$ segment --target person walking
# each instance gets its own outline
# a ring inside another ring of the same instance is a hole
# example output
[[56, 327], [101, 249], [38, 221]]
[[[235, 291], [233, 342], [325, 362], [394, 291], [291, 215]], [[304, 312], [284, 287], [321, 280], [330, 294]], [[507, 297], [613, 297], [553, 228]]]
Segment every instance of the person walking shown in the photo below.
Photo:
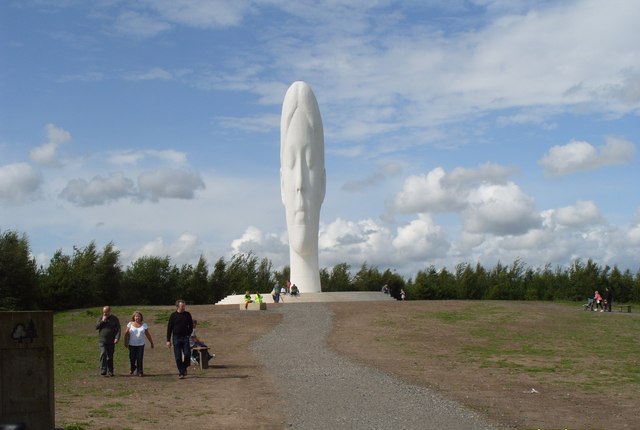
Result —
[[100, 352], [100, 361], [101, 375], [114, 377], [114, 359], [115, 345], [119, 342], [121, 333], [120, 323], [117, 317], [112, 314], [110, 306], [103, 306], [101, 317], [97, 318], [96, 329], [98, 332], [98, 337]]
[[606, 306], [605, 311], [611, 312], [612, 311], [612, 307], [613, 293], [611, 287], [606, 287], [605, 294], [606, 302]]
[[125, 332], [125, 347], [129, 348], [130, 370], [130, 375], [144, 376], [143, 360], [144, 356], [145, 336], [150, 342], [151, 348], [154, 348], [154, 343], [148, 329], [148, 325], [143, 322], [143, 316], [140, 311], [136, 311], [132, 314], [131, 321], [127, 324], [127, 328]]
[[175, 360], [180, 379], [184, 379], [187, 374], [187, 369], [190, 364], [191, 351], [190, 348], [190, 336], [193, 330], [193, 320], [191, 314], [186, 311], [186, 304], [184, 300], [178, 300], [176, 303], [176, 310], [170, 315], [167, 327], [166, 344], [169, 349], [173, 344]]

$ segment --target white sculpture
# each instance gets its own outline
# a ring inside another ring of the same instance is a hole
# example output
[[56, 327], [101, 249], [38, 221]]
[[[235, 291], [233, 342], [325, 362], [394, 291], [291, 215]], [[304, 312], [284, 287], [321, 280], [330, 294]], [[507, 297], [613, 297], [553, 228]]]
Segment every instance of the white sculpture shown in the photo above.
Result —
[[318, 244], [319, 216], [326, 189], [326, 175], [324, 159], [324, 141], [322, 120], [316, 99], [311, 89], [305, 82], [297, 81], [290, 86], [284, 98], [281, 121], [280, 173], [282, 201], [284, 205], [289, 238], [290, 258], [290, 283], [296, 285], [301, 293], [310, 292], [321, 292], [318, 257]]

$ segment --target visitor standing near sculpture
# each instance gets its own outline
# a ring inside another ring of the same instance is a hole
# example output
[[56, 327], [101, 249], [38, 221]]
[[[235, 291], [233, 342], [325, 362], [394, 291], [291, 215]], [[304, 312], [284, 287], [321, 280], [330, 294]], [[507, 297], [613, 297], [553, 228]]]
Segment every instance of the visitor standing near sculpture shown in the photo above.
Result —
[[324, 199], [326, 190], [326, 175], [324, 159], [324, 144], [323, 125], [317, 101], [311, 89], [305, 82], [295, 81], [287, 91], [283, 103], [281, 121], [280, 171], [281, 197], [284, 205], [289, 239], [290, 259], [290, 282], [298, 286], [300, 292], [321, 292], [318, 257], [318, 238], [320, 209]]
[[103, 306], [102, 315], [98, 319], [96, 325], [96, 329], [98, 333], [100, 352], [100, 364], [102, 376], [114, 376], [114, 360], [115, 344], [117, 344], [121, 335], [121, 327], [118, 318], [112, 314], [110, 306]]

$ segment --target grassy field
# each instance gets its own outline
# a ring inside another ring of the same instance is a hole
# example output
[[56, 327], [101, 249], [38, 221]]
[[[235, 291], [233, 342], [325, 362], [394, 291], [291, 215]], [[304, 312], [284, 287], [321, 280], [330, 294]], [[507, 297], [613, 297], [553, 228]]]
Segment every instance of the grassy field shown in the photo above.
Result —
[[[368, 365], [382, 369], [414, 384], [428, 386], [485, 414], [504, 427], [522, 428], [617, 428], [632, 423], [640, 403], [640, 314], [587, 312], [577, 303], [474, 301], [373, 302], [363, 305], [336, 302], [330, 306], [336, 315], [334, 332], [328, 342], [332, 348]], [[98, 375], [98, 350], [94, 325], [101, 309], [94, 308], [57, 313], [54, 318], [56, 413], [65, 416], [76, 416], [67, 410], [80, 407], [87, 407], [83, 420], [63, 423], [66, 429], [115, 428], [154, 428], [154, 416], [144, 417], [134, 425], [110, 426], [97, 423], [115, 421], [122, 423], [122, 409], [127, 409], [127, 400], [141, 395], [140, 389], [127, 378], [109, 379], [111, 388], [104, 396], [104, 381]], [[267, 327], [262, 319], [278, 316], [269, 312], [252, 313], [249, 319], [235, 307], [203, 306], [199, 308], [199, 332], [205, 339], [216, 338], [221, 350], [238, 351], [227, 359], [235, 362], [250, 355], [249, 345], [259, 327]], [[145, 390], [156, 390], [159, 409], [172, 406], [160, 403], [162, 390], [175, 384], [173, 370], [165, 377], [159, 363], [171, 370], [167, 351], [153, 351], [144, 362], [162, 378], [145, 378]], [[217, 371], [216, 386], [232, 405], [247, 401], [243, 386], [233, 387], [234, 375], [221, 377], [224, 368], [231, 372], [234, 366], [228, 365]], [[164, 344], [164, 328], [171, 308], [142, 307], [146, 322], [150, 323], [157, 346]], [[116, 354], [115, 367], [125, 373], [129, 362], [123, 347]], [[134, 307], [119, 307], [113, 310], [124, 327]], [[260, 389], [268, 406], [273, 390], [263, 381]], [[98, 394], [104, 397], [103, 401], [84, 404], [84, 400]], [[613, 411], [606, 417], [591, 411], [597, 410]], [[235, 340], [239, 345], [224, 344]], [[266, 428], [281, 428], [277, 424]]]
[[[329, 341], [336, 350], [416, 384], [431, 387], [490, 416], [501, 424], [517, 428], [634, 428], [635, 415], [640, 403], [637, 394], [640, 390], [640, 314], [615, 312], [609, 313], [582, 311], [581, 304], [567, 303], [482, 301], [429, 301], [425, 302], [408, 302], [386, 306], [370, 305], [370, 312], [355, 312], [346, 304], [331, 304], [337, 314], [335, 336]], [[352, 346], [349, 337], [338, 333], [358, 332], [358, 345]]]

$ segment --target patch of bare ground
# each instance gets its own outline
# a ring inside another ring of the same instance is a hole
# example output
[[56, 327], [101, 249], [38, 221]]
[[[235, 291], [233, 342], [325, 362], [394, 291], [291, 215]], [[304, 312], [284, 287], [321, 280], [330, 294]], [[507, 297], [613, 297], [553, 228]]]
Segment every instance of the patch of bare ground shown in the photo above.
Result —
[[[542, 358], [533, 355], [519, 359], [511, 357], [506, 366], [499, 354], [482, 360], [470, 358], [466, 352], [469, 347], [482, 347], [481, 341], [473, 336], [467, 325], [462, 329], [441, 318], [434, 318], [434, 313], [463, 316], [470, 309], [476, 309], [475, 320], [482, 319], [482, 308], [492, 306], [485, 302], [443, 301], [414, 301], [408, 302], [373, 302], [356, 305], [349, 303], [331, 303], [331, 308], [335, 314], [334, 328], [329, 340], [330, 347], [338, 353], [346, 355], [359, 362], [396, 376], [409, 383], [431, 388], [449, 398], [479, 411], [500, 426], [521, 429], [614, 429], [637, 428], [637, 412], [640, 408], [640, 398], [630, 387], [599, 375], [598, 369], [607, 366], [607, 362], [578, 363], [591, 371], [578, 374], [567, 372], [556, 373], [551, 368], [559, 365], [563, 358], [550, 356]], [[553, 304], [499, 302], [499, 308], [525, 316], [501, 322], [509, 325], [509, 331], [528, 333], [541, 332], [539, 336], [553, 343], [554, 333], [563, 328], [554, 323], [554, 316], [568, 308]], [[588, 378], [601, 386], [595, 389], [585, 390], [578, 388]], [[513, 366], [539, 369], [532, 372], [514, 371]], [[538, 337], [532, 336], [530, 348], [545, 347], [533, 344]], [[606, 318], [627, 317], [623, 315], [609, 314]], [[524, 338], [521, 343], [528, 344]], [[615, 324], [615, 320], [606, 323]]]
[[[128, 351], [119, 343], [116, 348], [116, 377], [100, 377], [98, 369], [98, 349], [96, 341], [96, 372], [79, 373], [70, 381], [57, 381], [56, 400], [56, 424], [60, 427], [76, 424], [84, 429], [230, 428], [239, 429], [283, 429], [284, 418], [282, 412], [284, 407], [275, 390], [275, 386], [268, 372], [263, 369], [250, 349], [251, 342], [262, 333], [270, 331], [281, 319], [281, 315], [273, 311], [251, 312], [240, 312], [236, 306], [189, 306], [187, 310], [199, 321], [198, 335], [211, 346], [216, 355], [208, 369], [190, 368], [186, 379], [179, 380], [172, 350], [166, 347], [166, 323], [155, 323], [151, 315], [144, 315], [155, 343], [155, 348], [145, 347], [145, 377], [129, 376]], [[81, 333], [95, 336], [92, 321], [88, 321]], [[118, 315], [122, 324], [126, 324], [127, 315]]]

